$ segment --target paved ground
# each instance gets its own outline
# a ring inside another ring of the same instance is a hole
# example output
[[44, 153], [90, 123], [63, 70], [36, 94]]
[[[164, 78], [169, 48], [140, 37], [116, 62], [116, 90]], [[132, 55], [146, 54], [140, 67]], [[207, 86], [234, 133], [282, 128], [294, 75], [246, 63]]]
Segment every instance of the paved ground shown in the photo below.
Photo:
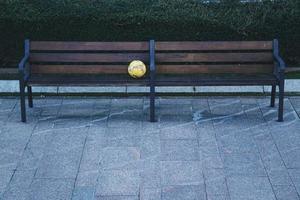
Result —
[[17, 99], [0, 98], [0, 200], [24, 200], [61, 200], [65, 199], [102, 200], [203, 200], [299, 200], [300, 188], [300, 97], [291, 97], [285, 101], [285, 123], [276, 122], [277, 108], [269, 108], [269, 98], [262, 97], [254, 98], [249, 97], [215, 98], [196, 97], [196, 98], [158, 99], [158, 108], [159, 123], [148, 123], [148, 100], [140, 98], [121, 99], [65, 98], [50, 98], [34, 100], [35, 108], [28, 110], [28, 124], [19, 123], [19, 108]]

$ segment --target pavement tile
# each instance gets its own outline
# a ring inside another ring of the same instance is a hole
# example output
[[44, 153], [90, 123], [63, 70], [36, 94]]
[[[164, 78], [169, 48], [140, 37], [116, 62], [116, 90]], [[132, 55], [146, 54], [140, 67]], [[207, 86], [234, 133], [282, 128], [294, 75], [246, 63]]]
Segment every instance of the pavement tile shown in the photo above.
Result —
[[285, 170], [272, 170], [268, 171], [268, 175], [271, 183], [273, 185], [293, 185], [293, 184], [289, 175], [288, 170], [284, 169]]
[[300, 146], [296, 149], [292, 149], [288, 151], [282, 152], [282, 157], [287, 168], [300, 168]]
[[70, 152], [72, 153], [56, 154], [45, 154], [40, 162], [40, 163], [37, 170], [36, 175], [37, 178], [74, 178], [76, 177], [80, 162], [80, 157], [81, 157], [80, 153], [76, 152]]
[[160, 173], [161, 171], [160, 164], [158, 161], [154, 160], [154, 161], [150, 159], [151, 160], [145, 160], [144, 163], [143, 167], [140, 172], [141, 180], [141, 187], [146, 188], [160, 188], [161, 186], [161, 178]]
[[261, 176], [266, 176], [266, 174], [263, 163], [262, 162], [258, 153], [234, 153], [226, 154], [228, 153], [224, 154], [223, 155], [224, 163], [224, 167], [227, 174], [232, 175], [242, 175]]
[[[298, 133], [299, 127], [300, 129], [300, 124], [297, 123], [296, 125], [290, 124], [289, 125], [289, 131], [287, 131], [287, 127], [283, 128], [278, 128], [273, 131], [272, 130], [272, 135], [278, 148], [280, 152], [283, 152], [290, 151], [290, 150], [298, 148], [300, 143], [300, 136]], [[288, 133], [288, 138], [287, 136]]]
[[225, 135], [221, 137], [218, 138], [218, 143], [220, 144], [219, 146], [221, 151], [227, 153], [232, 153], [236, 152], [239, 153], [243, 152], [244, 153], [253, 152], [257, 152], [257, 148], [254, 143], [253, 137], [249, 134], [251, 131], [247, 131], [249, 132], [236, 133]]
[[161, 149], [161, 143], [160, 136], [157, 134], [156, 134], [152, 136], [143, 136], [142, 140], [140, 140], [140, 147], [141, 155], [141, 159], [151, 159], [158, 160], [160, 159]]
[[5, 191], [14, 173], [14, 171], [8, 168], [0, 168], [0, 198]]
[[277, 185], [273, 186], [273, 187], [276, 197], [277, 200], [298, 200], [300, 199], [296, 191], [294, 186], [280, 185]]
[[228, 196], [229, 193], [228, 193], [226, 177], [224, 171], [224, 169], [204, 169], [204, 176], [206, 188], [206, 192], [208, 196]]
[[189, 123], [193, 121], [193, 117], [192, 113], [188, 114], [177, 114], [179, 115], [169, 114], [159, 115], [158, 126], [163, 129], [165, 128], [174, 127], [179, 125], [183, 125]]
[[235, 133], [241, 133], [246, 130], [246, 132], [249, 128], [248, 124], [244, 122], [248, 121], [247, 120], [245, 115], [243, 114], [238, 114], [236, 115], [231, 116], [229, 115], [225, 115], [225, 117], [218, 117], [214, 122], [215, 133], [217, 138], [221, 137]]
[[85, 186], [76, 186], [73, 191], [72, 200], [92, 200], [96, 198], [94, 198], [95, 194], [95, 187]]
[[207, 198], [207, 200], [230, 200], [230, 197], [229, 196], [219, 195], [208, 195]]
[[161, 200], [161, 188], [145, 188], [141, 190], [140, 195], [140, 200]]
[[169, 186], [163, 187], [162, 192], [162, 200], [196, 200], [194, 199], [201, 200], [205, 200], [206, 198], [204, 187], [204, 185], [184, 185], [180, 186]]
[[44, 117], [39, 119], [34, 130], [34, 133], [44, 132], [48, 132], [52, 131], [53, 127], [54, 129], [54, 125], [55, 117], [57, 116], [52, 115], [50, 116]]
[[300, 193], [300, 169], [288, 169], [289, 173], [290, 176], [293, 182], [294, 186], [295, 186], [298, 193], [299, 195]]
[[209, 169], [212, 168], [224, 168], [224, 163], [220, 155], [221, 154], [213, 153], [201, 153], [200, 151], [200, 158], [203, 168]]
[[135, 126], [134, 127], [114, 128], [107, 128], [105, 133], [105, 146], [110, 147], [123, 147], [121, 146], [128, 147], [132, 147], [139, 146], [141, 139], [145, 133], [141, 132], [141, 133], [137, 130]]
[[216, 141], [215, 137], [211, 137], [213, 138], [205, 139], [199, 139], [199, 149], [202, 154], [219, 154], [219, 148], [217, 140]]
[[[92, 142], [94, 141], [87, 140], [84, 148], [83, 153], [81, 160], [80, 167], [80, 171], [87, 171], [94, 170], [98, 170], [100, 165], [101, 151], [103, 147], [102, 145], [101, 147], [101, 142]], [[99, 139], [101, 139], [100, 137]]]
[[161, 140], [161, 160], [168, 161], [174, 161], [179, 160], [183, 161], [194, 160], [199, 160], [198, 149], [198, 144], [197, 140]]
[[260, 154], [263, 158], [271, 155], [278, 154], [279, 156], [279, 152], [276, 146], [276, 144], [271, 135], [269, 134], [260, 134], [262, 135], [258, 135], [254, 136], [254, 140], [256, 145], [255, 145], [258, 149], [260, 153]]
[[101, 153], [100, 164], [100, 168], [105, 170], [110, 169], [122, 169], [126, 168], [127, 169], [132, 169], [137, 167], [141, 158], [141, 153], [139, 148], [135, 147], [107, 147], [102, 149]]
[[96, 170], [92, 171], [79, 171], [79, 172], [76, 179], [76, 187], [95, 187], [97, 184], [97, 182], [99, 174], [99, 170]]
[[210, 109], [213, 114], [220, 115], [226, 115], [235, 114], [241, 111], [242, 111], [242, 107], [241, 102], [239, 97], [234, 97], [222, 98], [219, 97], [215, 98], [209, 98], [208, 101], [210, 108]]
[[[170, 103], [171, 104], [165, 103], [165, 104], [161, 102], [158, 106], [158, 113], [161, 115], [166, 115], [164, 116], [173, 115], [190, 115], [192, 112], [192, 105], [190, 104], [180, 104], [180, 102]], [[176, 109], [173, 108], [176, 107]]]
[[97, 196], [96, 195], [95, 200], [140, 200], [138, 196], [128, 195], [113, 195], [111, 196]]
[[196, 139], [198, 134], [198, 131], [197, 126], [196, 126], [193, 124], [186, 124], [188, 125], [184, 125], [172, 127], [168, 127], [164, 129], [163, 128], [160, 132], [161, 139]]
[[229, 191], [231, 199], [234, 200], [242, 200], [240, 199], [247, 200], [274, 200], [276, 199], [271, 186], [270, 182], [269, 182], [267, 177], [258, 177], [236, 176], [232, 176], [227, 178]]
[[138, 195], [139, 191], [140, 176], [139, 172], [132, 170], [105, 170], [101, 172], [96, 190], [96, 196], [103, 196], [122, 195]]
[[76, 117], [72, 117], [71, 115], [69, 116], [61, 116], [57, 118], [54, 122], [54, 129], [69, 130], [67, 129], [74, 128], [89, 127], [91, 123], [91, 118], [87, 118], [82, 116]]
[[74, 128], [76, 129], [68, 129], [68, 131], [64, 130], [54, 130], [52, 135], [51, 142], [47, 145], [45, 150], [46, 150], [48, 154], [61, 154], [65, 153], [76, 152], [80, 154], [84, 146], [85, 141], [87, 132], [89, 130], [86, 128], [78, 128], [80, 129]]
[[124, 108], [124, 109], [117, 110], [115, 111], [111, 111], [111, 112], [108, 119], [108, 127], [116, 127], [120, 128], [125, 127], [129, 128], [132, 127], [141, 127], [142, 123], [142, 114], [139, 110], [133, 109], [128, 109]]
[[265, 167], [266, 171], [277, 170], [284, 170], [286, 169], [285, 165], [281, 156], [277, 154], [272, 154], [270, 155], [262, 158], [263, 162], [263, 164]]
[[21, 140], [17, 139], [10, 139], [12, 140], [4, 139], [0, 139], [0, 169], [3, 168], [5, 168], [16, 169], [18, 161], [21, 157], [26, 145], [27, 141], [27, 138], [26, 140], [22, 139]]
[[204, 183], [201, 164], [199, 161], [161, 161], [161, 181], [162, 185], [200, 185]]
[[28, 170], [24, 171], [16, 170], [14, 174], [7, 188], [7, 189], [3, 195], [3, 199], [6, 200], [25, 200], [27, 197], [28, 196], [29, 188], [33, 180], [35, 172], [34, 170]]
[[134, 98], [128, 97], [130, 98], [113, 98], [111, 101], [111, 105], [112, 109], [125, 108], [123, 107], [133, 108], [131, 109], [138, 108], [142, 108], [144, 103], [144, 99], [142, 98]]
[[74, 179], [34, 179], [30, 187], [27, 200], [67, 200], [71, 199], [72, 195], [72, 191], [74, 183]]

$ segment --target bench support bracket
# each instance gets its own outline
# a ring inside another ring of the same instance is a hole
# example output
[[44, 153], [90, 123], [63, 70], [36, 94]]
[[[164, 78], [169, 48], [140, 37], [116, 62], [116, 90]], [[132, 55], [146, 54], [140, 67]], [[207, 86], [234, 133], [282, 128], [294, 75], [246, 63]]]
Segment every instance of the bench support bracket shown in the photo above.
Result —
[[25, 84], [23, 80], [21, 78], [19, 82], [20, 88], [20, 97], [21, 113], [21, 120], [22, 122], [26, 122], [26, 112], [25, 97]]
[[283, 121], [283, 115], [284, 99], [284, 81], [285, 83], [283, 76], [285, 75], [281, 74], [281, 77], [279, 85], [279, 100], [278, 121], [281, 122]]
[[31, 109], [33, 106], [32, 91], [32, 87], [31, 86], [27, 86], [28, 96], [28, 104]]
[[271, 96], [271, 101], [270, 106], [273, 107], [275, 106], [275, 102], [276, 92], [276, 85], [272, 85]]

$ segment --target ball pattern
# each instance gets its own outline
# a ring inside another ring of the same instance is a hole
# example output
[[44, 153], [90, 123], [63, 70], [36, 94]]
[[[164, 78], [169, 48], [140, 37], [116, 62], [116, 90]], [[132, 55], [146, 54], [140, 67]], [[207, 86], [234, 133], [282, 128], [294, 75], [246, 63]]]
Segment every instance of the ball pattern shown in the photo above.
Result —
[[138, 60], [135, 60], [131, 62], [128, 67], [128, 72], [131, 77], [136, 78], [140, 78], [144, 76], [146, 72], [146, 66], [142, 61]]

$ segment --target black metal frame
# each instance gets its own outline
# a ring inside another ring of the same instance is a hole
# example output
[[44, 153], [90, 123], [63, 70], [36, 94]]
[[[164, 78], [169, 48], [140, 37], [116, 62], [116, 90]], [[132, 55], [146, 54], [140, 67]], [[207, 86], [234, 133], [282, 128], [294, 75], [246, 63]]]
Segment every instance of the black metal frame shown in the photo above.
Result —
[[[29, 78], [30, 74], [30, 67], [28, 64], [30, 53], [30, 43], [28, 39], [26, 39], [24, 43], [24, 47], [25, 51], [24, 52], [24, 56], [20, 62], [18, 66], [19, 68], [19, 80], [20, 96], [21, 114], [21, 118], [22, 122], [26, 122], [26, 116], [25, 93], [26, 83]], [[30, 86], [27, 86], [28, 93], [29, 107], [31, 107], [33, 106], [32, 99], [32, 90]]]
[[155, 58], [155, 42], [154, 40], [150, 40], [149, 46], [150, 54], [150, 120], [151, 122], [155, 122], [156, 121], [155, 118], [155, 75], [156, 71]]
[[[273, 42], [273, 53], [275, 68], [274, 74], [277, 78], [278, 79], [279, 93], [279, 100], [278, 117], [278, 121], [281, 122], [283, 121], [283, 117], [284, 99], [284, 93], [285, 77], [284, 75], [286, 66], [285, 63], [279, 54], [279, 43], [277, 39], [274, 39]], [[275, 104], [276, 85], [273, 85], [271, 95], [272, 95], [271, 100], [271, 106], [274, 106]]]
[[[273, 43], [274, 70], [275, 79], [270, 82], [270, 80], [239, 80], [238, 81], [234, 80], [229, 81], [225, 79], [220, 80], [209, 80], [192, 82], [191, 80], [184, 80], [168, 82], [169, 81], [162, 82], [158, 82], [156, 77], [155, 42], [154, 40], [150, 40], [149, 43], [150, 77], [149, 81], [145, 82], [144, 84], [150, 87], [150, 121], [155, 123], [155, 94], [156, 96], [155, 87], [160, 86], [166, 85], [171, 86], [187, 85], [210, 86], [219, 86], [236, 85], [240, 86], [245, 85], [272, 85], [271, 95], [271, 99], [270, 106], [275, 107], [276, 88], [278, 84], [279, 90], [279, 98], [278, 119], [279, 123], [283, 121], [284, 92], [284, 80], [285, 64], [283, 60], [279, 54], [279, 47], [278, 40], [274, 38]], [[26, 122], [26, 112], [25, 97], [26, 97], [25, 90], [27, 86], [28, 103], [29, 107], [33, 107], [32, 90], [31, 84], [27, 83], [30, 77], [30, 67], [29, 63], [30, 49], [30, 43], [28, 39], [25, 42], [25, 54], [23, 58], [19, 64], [19, 73], [20, 95], [21, 114], [21, 118], [22, 122]]]

